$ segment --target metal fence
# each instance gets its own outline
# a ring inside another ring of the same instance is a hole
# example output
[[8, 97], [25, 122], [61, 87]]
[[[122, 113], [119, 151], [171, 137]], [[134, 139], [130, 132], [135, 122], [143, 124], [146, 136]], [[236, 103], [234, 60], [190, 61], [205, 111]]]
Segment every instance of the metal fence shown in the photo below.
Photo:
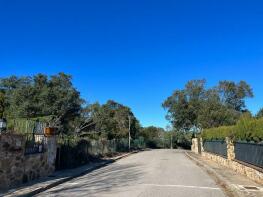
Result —
[[245, 143], [240, 142], [236, 142], [235, 145], [235, 159], [240, 161], [248, 163], [258, 167], [263, 168], [263, 144]]
[[[77, 138], [66, 138], [64, 135], [64, 139], [59, 138], [59, 147], [57, 151], [56, 169], [58, 170], [72, 168], [85, 164], [94, 159], [98, 159], [104, 156], [113, 154], [121, 152], [125, 152], [129, 151], [129, 143], [128, 139], [124, 139], [102, 140], [93, 140]], [[142, 143], [138, 141], [130, 143], [133, 145], [134, 143], [139, 146]]]
[[46, 138], [43, 134], [39, 134], [37, 135], [34, 133], [28, 133], [24, 135], [26, 136], [25, 150], [25, 155], [35, 154], [44, 153], [45, 151]]
[[227, 145], [225, 141], [213, 140], [211, 141], [205, 141], [203, 145], [204, 149], [206, 152], [210, 152], [224, 157], [227, 157]]

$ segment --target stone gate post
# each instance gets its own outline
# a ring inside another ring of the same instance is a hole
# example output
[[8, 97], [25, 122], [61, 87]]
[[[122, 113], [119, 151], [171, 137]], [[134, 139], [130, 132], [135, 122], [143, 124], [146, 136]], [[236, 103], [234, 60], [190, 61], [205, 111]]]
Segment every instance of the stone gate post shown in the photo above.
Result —
[[232, 140], [228, 137], [225, 138], [225, 139], [227, 146], [227, 159], [232, 161], [233, 160], [235, 159], [235, 149], [234, 145], [233, 140]]
[[53, 169], [53, 171], [55, 170], [55, 166], [57, 151], [57, 142], [55, 134], [54, 136], [52, 136], [46, 137], [46, 141], [47, 155], [47, 161], [49, 166], [50, 166], [52, 172]]

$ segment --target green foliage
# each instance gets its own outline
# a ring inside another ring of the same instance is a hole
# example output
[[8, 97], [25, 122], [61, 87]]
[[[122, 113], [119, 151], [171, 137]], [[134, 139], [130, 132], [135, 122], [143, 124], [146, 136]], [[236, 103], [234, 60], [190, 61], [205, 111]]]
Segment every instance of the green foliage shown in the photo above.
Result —
[[143, 128], [142, 129], [140, 133], [141, 136], [146, 140], [157, 138], [160, 138], [164, 136], [164, 131], [165, 133], [164, 129], [152, 126]]
[[240, 119], [235, 126], [224, 126], [216, 128], [205, 129], [202, 133], [202, 138], [205, 140], [222, 140], [226, 138], [224, 137], [229, 137], [235, 141], [250, 141], [259, 142], [263, 141], [263, 118], [259, 119], [253, 118], [249, 115], [245, 114]]
[[245, 111], [246, 111], [245, 107], [245, 103], [244, 98], [248, 98], [253, 97], [253, 92], [250, 86], [244, 81], [240, 81], [240, 82], [236, 84], [235, 82], [231, 81], [220, 81], [219, 84], [218, 88], [220, 93], [220, 96], [226, 106], [240, 112]]
[[176, 133], [175, 131], [173, 137], [176, 141], [176, 146], [179, 146], [186, 149], [190, 149], [191, 148], [193, 133], [189, 132], [187, 132], [177, 131]]
[[235, 137], [236, 140], [240, 140], [253, 141], [258, 142], [263, 141], [263, 118], [257, 119], [250, 117], [252, 116], [245, 115], [241, 117], [236, 126]]
[[233, 136], [235, 132], [235, 126], [221, 126], [221, 127], [206, 129], [202, 132], [202, 138], [205, 140], [223, 140], [227, 137]]
[[95, 132], [100, 133], [100, 137], [108, 139], [123, 138], [128, 137], [129, 131], [129, 116], [130, 118], [130, 126], [131, 136], [134, 140], [137, 137], [140, 130], [140, 126], [139, 122], [134, 115], [129, 107], [123, 105], [116, 102], [112, 100], [108, 100], [106, 104], [101, 105], [97, 103], [87, 106], [83, 111], [82, 116], [79, 120], [80, 124], [79, 129], [83, 131], [81, 131], [81, 135], [85, 135], [85, 133]]
[[[4, 116], [9, 119], [22, 119], [20, 118], [28, 119], [46, 116], [55, 116], [60, 123], [60, 126], [63, 126], [63, 131], [69, 130], [69, 122], [79, 115], [82, 105], [84, 101], [80, 98], [80, 93], [73, 87], [72, 80], [71, 76], [63, 73], [58, 73], [60, 74], [49, 77], [45, 75], [41, 74], [36, 75], [32, 77], [20, 77], [12, 76], [8, 78], [0, 78], [0, 115], [4, 112]], [[4, 107], [1, 107], [3, 102], [4, 100]]]
[[194, 80], [188, 82], [183, 90], [176, 90], [172, 96], [168, 97], [164, 103], [163, 102], [163, 107], [168, 110], [167, 119], [172, 123], [173, 127], [179, 130], [190, 131], [193, 127], [204, 128], [210, 128], [217, 127], [225, 125], [232, 125], [236, 123], [239, 118], [241, 114], [247, 111], [245, 107], [245, 98], [253, 97], [253, 93], [251, 88], [246, 82], [242, 81], [235, 83], [231, 81], [220, 81], [218, 86], [214, 88], [206, 89], [205, 86], [205, 80]]
[[44, 126], [48, 125], [48, 122], [53, 118], [50, 116], [46, 116], [48, 117], [41, 117], [28, 119], [22, 118], [12, 119], [8, 119], [7, 124], [7, 126], [8, 130], [9, 130], [16, 133], [31, 133], [35, 132], [37, 125], [42, 125], [43, 129], [44, 127]]
[[263, 108], [261, 109], [260, 109], [258, 113], [256, 115], [257, 118], [263, 118]]
[[4, 104], [5, 102], [4, 93], [0, 91], [0, 118], [3, 118], [4, 113], [4, 109], [5, 105]]
[[150, 148], [163, 148], [164, 146], [165, 139], [166, 137], [166, 133], [164, 129], [152, 126], [148, 127], [142, 128], [139, 135], [143, 137], [147, 147]]
[[5, 110], [6, 116], [14, 118], [33, 118], [41, 116], [46, 116], [53, 115], [60, 116], [64, 118], [67, 116], [73, 116], [78, 113], [80, 109], [83, 102], [80, 98], [79, 93], [73, 86], [71, 82], [71, 76], [62, 73], [57, 74], [49, 78], [45, 75], [39, 74], [33, 77], [20, 77], [20, 78], [13, 76], [8, 78], [4, 78], [0, 79], [0, 88], [3, 93], [4, 91], [5, 99]]
[[173, 94], [172, 96], [168, 97], [166, 101], [163, 103], [163, 107], [168, 110], [168, 112], [167, 119], [171, 121], [172, 125], [179, 130], [180, 129], [189, 129], [193, 126], [197, 124], [197, 119], [201, 105], [201, 101], [204, 96], [205, 89], [204, 91], [205, 80], [192, 80], [194, 81], [189, 81], [186, 85], [184, 90], [176, 90]]

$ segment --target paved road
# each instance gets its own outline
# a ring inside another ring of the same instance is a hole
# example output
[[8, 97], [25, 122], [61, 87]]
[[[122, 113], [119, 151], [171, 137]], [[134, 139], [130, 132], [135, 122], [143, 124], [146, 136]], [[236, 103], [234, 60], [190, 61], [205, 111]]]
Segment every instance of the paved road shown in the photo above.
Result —
[[132, 155], [106, 167], [102, 168], [84, 176], [58, 186], [52, 189], [38, 195], [39, 196], [86, 196], [111, 197], [115, 196], [126, 197], [164, 197], [168, 196], [175, 197], [224, 197], [225, 195], [222, 191], [209, 176], [198, 166], [185, 156], [184, 152], [179, 150], [153, 150]]

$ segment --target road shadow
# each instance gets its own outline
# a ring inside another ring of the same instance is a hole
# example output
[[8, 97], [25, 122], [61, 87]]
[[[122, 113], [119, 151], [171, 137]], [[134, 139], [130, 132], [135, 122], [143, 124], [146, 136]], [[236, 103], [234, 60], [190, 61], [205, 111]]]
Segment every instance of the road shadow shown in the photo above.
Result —
[[96, 196], [104, 192], [110, 192], [113, 188], [118, 189], [134, 185], [143, 176], [142, 167], [138, 166], [138, 164], [124, 164], [120, 165], [118, 162], [113, 164], [97, 170], [86, 175], [75, 179], [69, 182], [52, 189], [38, 196], [71, 196], [69, 195], [75, 196], [76, 194], [79, 196]]

